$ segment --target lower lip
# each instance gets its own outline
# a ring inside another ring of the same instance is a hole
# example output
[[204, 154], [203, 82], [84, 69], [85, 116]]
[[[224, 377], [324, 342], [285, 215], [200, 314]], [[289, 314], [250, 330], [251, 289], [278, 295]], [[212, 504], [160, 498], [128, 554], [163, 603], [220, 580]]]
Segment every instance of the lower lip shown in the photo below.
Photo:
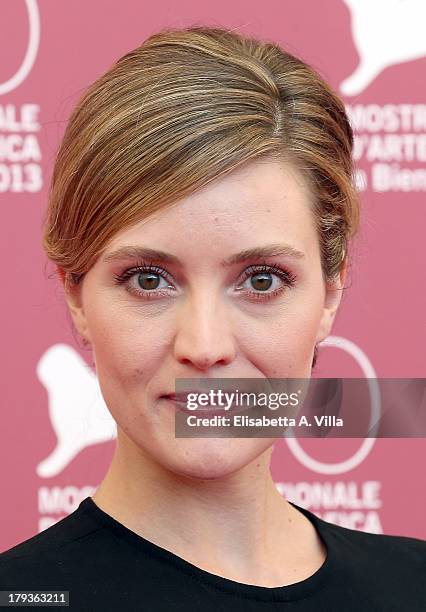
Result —
[[194, 410], [189, 410], [185, 402], [178, 401], [168, 397], [162, 397], [162, 399], [166, 400], [169, 404], [173, 405], [176, 410], [184, 413], [199, 416], [201, 417], [206, 416], [214, 416], [216, 415], [221, 416], [225, 416], [237, 412], [244, 412], [248, 409], [244, 409], [233, 406], [226, 410], [222, 408], [223, 409], [218, 409], [217, 406], [205, 406], [202, 408], [198, 408]]

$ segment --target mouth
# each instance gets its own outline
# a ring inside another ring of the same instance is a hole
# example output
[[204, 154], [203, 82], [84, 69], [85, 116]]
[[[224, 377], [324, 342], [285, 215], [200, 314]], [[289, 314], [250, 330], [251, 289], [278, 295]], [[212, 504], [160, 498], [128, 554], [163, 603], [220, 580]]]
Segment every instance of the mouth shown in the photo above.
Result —
[[183, 393], [179, 394], [171, 394], [163, 396], [159, 399], [165, 400], [175, 407], [176, 411], [182, 412], [189, 414], [202, 416], [207, 414], [212, 416], [216, 414], [221, 415], [226, 415], [231, 410], [225, 410], [225, 408], [218, 407], [217, 405], [213, 405], [209, 404], [204, 406], [197, 406], [196, 410], [188, 408], [188, 404], [187, 393]]
[[184, 391], [186, 392], [174, 393], [170, 393], [163, 396], [161, 397], [165, 398], [170, 399], [174, 401], [182, 403], [186, 403], [188, 400], [188, 396], [192, 394], [198, 395], [201, 391]]
[[183, 393], [169, 394], [160, 397], [160, 399], [165, 400], [178, 411], [186, 414], [197, 415], [201, 417], [206, 415], [211, 416], [224, 416], [232, 414], [247, 412], [250, 408], [246, 406], [239, 406], [234, 403], [229, 406], [228, 405], [221, 407], [216, 404], [199, 405], [194, 409], [188, 408], [188, 399], [187, 397], [189, 393], [194, 393], [198, 394], [200, 392], [188, 392]]

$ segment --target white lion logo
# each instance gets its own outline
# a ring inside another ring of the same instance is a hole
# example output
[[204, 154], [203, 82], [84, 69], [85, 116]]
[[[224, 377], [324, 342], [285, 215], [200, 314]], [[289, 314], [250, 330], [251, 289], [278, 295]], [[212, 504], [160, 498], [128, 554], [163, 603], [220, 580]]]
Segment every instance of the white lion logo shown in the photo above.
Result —
[[350, 96], [356, 95], [363, 90], [387, 67], [426, 56], [426, 37], [425, 33], [426, 15], [426, 0], [344, 0], [351, 13], [352, 34], [354, 43], [357, 48], [360, 59], [359, 65], [352, 74], [341, 83], [340, 89], [343, 94]]
[[49, 456], [39, 463], [36, 469], [37, 475], [44, 478], [55, 476], [65, 468], [78, 453], [88, 446], [115, 439], [117, 434], [116, 425], [109, 412], [103, 398], [96, 375], [75, 350], [66, 344], [55, 344], [43, 354], [36, 368], [37, 376], [46, 389], [48, 396], [48, 408], [50, 420], [57, 438], [56, 446]]

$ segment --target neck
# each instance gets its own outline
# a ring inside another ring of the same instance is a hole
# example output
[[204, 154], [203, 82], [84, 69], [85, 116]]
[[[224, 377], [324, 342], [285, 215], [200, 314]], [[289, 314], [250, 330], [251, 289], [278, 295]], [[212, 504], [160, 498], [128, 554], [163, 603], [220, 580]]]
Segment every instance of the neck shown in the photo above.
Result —
[[[93, 497], [96, 504], [114, 518], [139, 535], [209, 572], [245, 583], [276, 586], [294, 578], [298, 572], [306, 572], [306, 561], [311, 567], [313, 559], [319, 568], [325, 558], [323, 547], [310, 521], [288, 503], [278, 492], [270, 474], [271, 448], [240, 470], [223, 478], [204, 480], [181, 476], [156, 463], [119, 430], [115, 453], [107, 474]], [[312, 557], [312, 546], [321, 558]]]

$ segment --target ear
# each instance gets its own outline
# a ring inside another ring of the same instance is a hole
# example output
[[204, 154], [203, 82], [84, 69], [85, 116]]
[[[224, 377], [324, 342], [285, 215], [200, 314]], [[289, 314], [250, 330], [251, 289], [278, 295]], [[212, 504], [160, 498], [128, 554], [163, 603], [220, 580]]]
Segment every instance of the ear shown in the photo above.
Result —
[[326, 282], [326, 291], [323, 312], [320, 323], [317, 336], [316, 343], [321, 342], [330, 334], [334, 320], [336, 314], [343, 294], [343, 289], [346, 277], [347, 269], [347, 259], [346, 257], [340, 271], [333, 279]]
[[74, 326], [82, 338], [84, 344], [91, 344], [91, 339], [83, 307], [82, 296], [82, 284], [75, 284], [70, 281], [69, 277], [63, 269], [58, 266], [57, 269], [64, 288], [64, 293], [67, 304]]

